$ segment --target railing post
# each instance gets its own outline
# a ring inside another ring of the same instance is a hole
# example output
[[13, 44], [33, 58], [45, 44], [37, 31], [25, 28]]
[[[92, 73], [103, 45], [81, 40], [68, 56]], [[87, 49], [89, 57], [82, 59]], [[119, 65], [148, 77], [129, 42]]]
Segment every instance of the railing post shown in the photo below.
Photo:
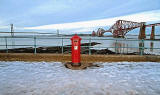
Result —
[[116, 38], [115, 47], [115, 52], [117, 55], [117, 40]]
[[8, 46], [7, 43], [8, 45], [7, 41], [7, 37], [5, 37], [6, 49], [6, 53], [8, 53]]
[[14, 36], [11, 37], [12, 41], [12, 48], [15, 48], [15, 40]]
[[62, 48], [62, 55], [64, 51], [63, 42], [63, 36], [62, 39], [62, 45], [61, 50]]
[[91, 38], [89, 38], [89, 55], [91, 55]]
[[122, 54], [122, 43], [120, 42], [119, 46], [118, 44], [119, 53]]
[[128, 42], [127, 44], [127, 55], [128, 53]]
[[124, 42], [122, 45], [123, 47], [123, 53], [124, 55], [125, 46]]
[[34, 54], [38, 53], [37, 52], [36, 47], [36, 37], [34, 37]]
[[142, 39], [140, 45], [140, 55], [143, 55], [144, 53], [144, 39]]

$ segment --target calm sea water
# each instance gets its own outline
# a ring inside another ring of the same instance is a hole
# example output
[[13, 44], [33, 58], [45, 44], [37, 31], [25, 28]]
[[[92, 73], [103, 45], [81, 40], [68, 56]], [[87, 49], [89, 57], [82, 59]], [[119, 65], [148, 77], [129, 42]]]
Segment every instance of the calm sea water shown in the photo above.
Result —
[[[107, 48], [113, 51], [115, 51], [115, 46], [116, 47], [118, 48], [116, 51], [121, 52], [139, 52], [139, 47], [141, 46], [141, 42], [143, 41], [138, 40], [138, 37], [136, 36], [126, 36], [126, 38], [122, 38], [104, 37], [95, 37], [85, 36], [81, 36], [82, 40], [81, 43], [97, 42], [102, 44], [95, 45], [92, 49], [105, 49]], [[70, 36], [66, 37], [63, 37], [64, 38], [62, 41], [62, 37], [61, 37], [55, 36], [49, 36], [51, 37], [45, 36], [40, 36], [36, 38], [36, 46], [39, 47], [56, 46], [60, 46], [71, 45], [71, 43]], [[35, 42], [34, 38], [7, 38], [7, 47], [8, 49], [15, 48], [30, 47], [34, 47]], [[144, 43], [145, 51], [149, 53], [160, 53], [160, 49], [157, 48], [160, 48], [160, 40], [156, 40], [152, 41], [153, 40], [144, 40]], [[6, 39], [4, 38], [0, 38], [0, 49], [6, 49]], [[160, 36], [157, 36], [154, 38], [159, 39], [160, 39]], [[11, 46], [13, 45], [20, 45], [18, 46]], [[149, 36], [147, 36], [148, 39], [151, 37]], [[157, 49], [152, 49], [155, 48]], [[122, 47], [120, 48], [118, 47]], [[89, 40], [90, 39], [92, 40]], [[3, 45], [5, 46], [2, 46]], [[26, 46], [23, 46], [24, 45]]]

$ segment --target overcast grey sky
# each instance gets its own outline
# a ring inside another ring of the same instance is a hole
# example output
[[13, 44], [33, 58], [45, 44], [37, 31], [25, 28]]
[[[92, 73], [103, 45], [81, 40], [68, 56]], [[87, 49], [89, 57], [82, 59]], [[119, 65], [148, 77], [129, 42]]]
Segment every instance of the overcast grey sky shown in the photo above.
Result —
[[[146, 19], [145, 17], [145, 21], [157, 21], [155, 20], [160, 21], [160, 16], [158, 16], [160, 13], [160, 0], [0, 0], [0, 24], [1, 30], [11, 23], [15, 23], [14, 24], [17, 28], [18, 29], [47, 29], [52, 29], [51, 27], [53, 26], [53, 30], [59, 29], [64, 30], [66, 30], [66, 27], [70, 27], [71, 30], [72, 26], [73, 25], [77, 25], [82, 27], [75, 27], [73, 26], [72, 30], [77, 31], [83, 30], [85, 31], [97, 28], [100, 24], [89, 26], [92, 21], [96, 21], [93, 23], [104, 23], [104, 21], [102, 22], [98, 20], [104, 20], [113, 18], [117, 17], [121, 17], [123, 18], [126, 16], [130, 16], [131, 14], [132, 18], [138, 19], [135, 17], [140, 14], [145, 15], [152, 14], [152, 16], [148, 16], [148, 18], [152, 18], [153, 19], [147, 20]], [[48, 28], [45, 26], [48, 25], [53, 25]], [[68, 25], [69, 22], [70, 26], [66, 26], [64, 25]], [[156, 18], [153, 17], [155, 14]], [[85, 25], [86, 27], [82, 26]], [[108, 23], [111, 24], [113, 23]], [[64, 27], [59, 27], [62, 26]]]

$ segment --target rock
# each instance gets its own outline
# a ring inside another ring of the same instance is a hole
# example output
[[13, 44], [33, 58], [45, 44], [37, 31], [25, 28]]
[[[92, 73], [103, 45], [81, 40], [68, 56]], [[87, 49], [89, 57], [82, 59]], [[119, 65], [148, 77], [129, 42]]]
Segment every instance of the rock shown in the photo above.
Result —
[[[36, 52], [39, 53], [62, 53], [62, 47], [58, 46], [53, 46], [55, 47], [40, 47], [36, 48]], [[35, 50], [33, 49], [35, 48], [29, 47], [25, 48], [22, 48], [8, 49], [8, 52], [11, 53], [34, 53]], [[81, 54], [88, 54], [89, 52], [89, 47], [82, 47], [85, 46], [90, 46], [88, 45], [94, 46], [98, 44], [99, 44], [101, 43], [93, 42], [91, 43], [82, 43], [81, 46]], [[109, 51], [111, 50], [105, 49], [99, 50], [91, 49], [91, 53], [94, 54], [115, 54], [115, 52]], [[67, 45], [63, 47], [63, 53], [67, 54], [70, 53], [71, 53], [71, 45]], [[7, 51], [5, 50], [1, 50], [0, 53], [4, 53]]]

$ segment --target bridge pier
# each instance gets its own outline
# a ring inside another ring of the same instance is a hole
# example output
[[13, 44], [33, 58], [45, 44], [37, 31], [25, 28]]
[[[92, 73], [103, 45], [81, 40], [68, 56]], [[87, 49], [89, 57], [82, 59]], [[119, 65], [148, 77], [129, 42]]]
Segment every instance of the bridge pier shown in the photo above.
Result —
[[93, 31], [91, 36], [96, 36], [96, 32], [94, 31]]
[[100, 37], [102, 37], [103, 36], [101, 32], [97, 32], [97, 36]]
[[152, 26], [151, 35], [150, 36], [150, 40], [154, 40], [155, 38], [155, 26]]
[[145, 22], [143, 22], [142, 24], [141, 22], [140, 32], [139, 33], [139, 37], [137, 38], [141, 39], [145, 39], [146, 38], [145, 31]]
[[103, 35], [104, 32], [105, 34], [105, 30], [101, 28], [99, 28], [97, 32], [97, 36], [100, 37], [104, 36]]

